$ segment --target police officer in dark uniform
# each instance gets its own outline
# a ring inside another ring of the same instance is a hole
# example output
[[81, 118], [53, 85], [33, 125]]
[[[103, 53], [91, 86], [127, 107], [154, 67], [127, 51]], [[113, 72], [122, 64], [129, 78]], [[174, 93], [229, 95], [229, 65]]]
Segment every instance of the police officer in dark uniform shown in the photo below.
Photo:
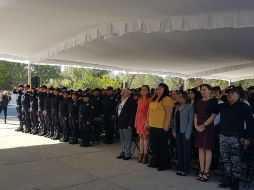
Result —
[[70, 132], [69, 143], [72, 144], [76, 144], [78, 143], [79, 131], [79, 126], [78, 128], [79, 122], [79, 107], [80, 101], [77, 92], [73, 92], [72, 95], [72, 100], [70, 101], [69, 102], [68, 108], [69, 112], [69, 118]]
[[219, 186], [221, 188], [226, 188], [230, 187], [233, 190], [239, 190], [239, 179], [241, 175], [241, 154], [242, 144], [249, 145], [254, 137], [253, 130], [254, 122], [250, 107], [245, 103], [240, 101], [240, 95], [241, 91], [239, 87], [235, 87], [231, 86], [227, 91], [227, 97], [228, 103], [221, 104], [220, 115], [220, 149], [224, 167], [224, 174], [222, 182]]
[[102, 106], [103, 104], [103, 121], [105, 132], [105, 138], [104, 143], [108, 144], [112, 144], [113, 143], [114, 131], [114, 124], [116, 108], [117, 100], [114, 96], [113, 92], [113, 88], [112, 87], [108, 87], [106, 90], [106, 96], [103, 101]]
[[92, 95], [90, 101], [91, 104], [94, 108], [93, 114], [94, 118], [93, 125], [93, 137], [95, 142], [98, 143], [100, 142], [100, 137], [102, 133], [102, 126], [101, 128], [102, 122], [102, 115], [101, 117], [102, 111], [102, 105], [101, 90], [99, 88], [95, 88], [92, 92]]
[[68, 106], [69, 100], [68, 95], [69, 97], [69, 93], [68, 91], [64, 89], [64, 91], [62, 88], [62, 97], [59, 102], [59, 118], [60, 126], [62, 133], [61, 135], [60, 133], [61, 138], [60, 139], [61, 142], [67, 142], [69, 141], [70, 131], [69, 124], [69, 120], [68, 115], [69, 117]]
[[38, 94], [37, 90], [39, 89], [33, 89], [33, 91], [30, 98], [30, 116], [32, 125], [32, 129], [31, 133], [35, 135], [36, 134], [38, 134], [38, 124], [39, 126], [38, 118], [38, 114], [37, 116], [38, 110]]
[[90, 95], [88, 94], [84, 94], [81, 103], [80, 101], [79, 112], [79, 127], [81, 139], [80, 144], [81, 147], [87, 147], [91, 145], [92, 137], [92, 129], [93, 115], [93, 111], [94, 107], [90, 104]]
[[54, 140], [59, 140], [60, 138], [60, 132], [59, 115], [59, 104], [62, 97], [63, 96], [60, 96], [61, 89], [55, 89], [54, 93], [54, 97], [52, 99], [52, 123], [54, 130], [54, 136], [51, 138]]
[[29, 91], [30, 89], [30, 85], [26, 84], [24, 87], [24, 92], [21, 99], [22, 107], [23, 108], [22, 111], [24, 119], [25, 125], [25, 131], [23, 132], [28, 133], [31, 131], [31, 127], [30, 112], [30, 96], [31, 96]]
[[39, 123], [39, 135], [42, 136], [46, 135], [47, 131], [45, 119], [44, 115], [43, 115], [45, 108], [44, 102], [46, 94], [47, 88], [47, 86], [43, 85], [39, 88], [38, 99], [38, 114], [40, 122]]
[[51, 102], [53, 95], [53, 91], [55, 90], [51, 87], [47, 89], [47, 93], [44, 99], [44, 105], [45, 109], [44, 112], [44, 116], [46, 120], [46, 125], [47, 131], [46, 135], [43, 136], [48, 137], [53, 137], [53, 130], [54, 132], [52, 125], [52, 100]]
[[16, 104], [17, 116], [19, 120], [19, 124], [20, 122], [19, 127], [15, 130], [18, 131], [23, 131], [23, 126], [24, 122], [23, 124], [22, 111], [22, 105], [21, 101], [23, 93], [23, 90], [24, 86], [22, 85], [18, 85], [18, 88], [14, 88], [13, 93], [13, 94], [17, 94]]

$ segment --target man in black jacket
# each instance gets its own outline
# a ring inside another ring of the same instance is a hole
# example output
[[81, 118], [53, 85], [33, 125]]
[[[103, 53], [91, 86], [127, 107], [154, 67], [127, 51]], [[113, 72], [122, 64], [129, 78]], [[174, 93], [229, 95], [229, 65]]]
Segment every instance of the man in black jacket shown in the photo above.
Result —
[[113, 89], [112, 87], [108, 87], [106, 90], [106, 95], [102, 102], [103, 123], [104, 124], [105, 134], [105, 138], [104, 143], [108, 144], [112, 144], [113, 143], [114, 131], [115, 109], [116, 110], [117, 99], [114, 97], [113, 93]]
[[244, 103], [239, 100], [239, 96], [240, 92], [238, 87], [231, 87], [228, 91], [227, 99], [228, 103], [221, 104], [220, 117], [220, 149], [225, 171], [222, 182], [218, 187], [225, 188], [230, 187], [234, 190], [239, 190], [239, 178], [241, 174], [241, 163], [240, 154], [241, 144], [249, 144], [250, 140], [254, 138], [253, 129], [254, 125], [253, 118], [251, 111], [248, 105]]
[[22, 106], [23, 110], [22, 110], [24, 118], [25, 126], [25, 133], [29, 133], [31, 131], [31, 127], [30, 112], [30, 85], [26, 84], [24, 88], [24, 92], [21, 99]]
[[134, 100], [130, 97], [130, 93], [131, 93], [129, 89], [123, 89], [121, 93], [121, 101], [117, 106], [117, 114], [116, 112], [117, 118], [117, 123], [119, 130], [121, 146], [120, 156], [117, 156], [117, 159], [122, 159], [127, 160], [131, 159], [131, 155], [132, 135], [132, 130], [134, 129], [136, 110], [136, 104]]
[[69, 140], [69, 144], [76, 144], [78, 143], [79, 131], [79, 108], [80, 100], [78, 98], [78, 94], [77, 92], [73, 92], [72, 95], [72, 100], [70, 100], [68, 105], [69, 115], [70, 134]]
[[47, 135], [46, 133], [45, 137], [53, 137], [54, 134], [53, 133], [54, 131], [52, 123], [52, 99], [54, 95], [54, 93], [53, 95], [54, 89], [55, 88], [51, 87], [47, 89], [47, 93], [44, 100], [44, 105], [45, 109], [44, 112], [44, 116], [46, 119]]
[[13, 94], [17, 94], [16, 104], [17, 116], [19, 120], [20, 123], [19, 127], [15, 130], [18, 131], [23, 131], [23, 124], [24, 124], [22, 116], [22, 105], [21, 101], [23, 93], [23, 90], [24, 86], [22, 85], [18, 85], [18, 88], [14, 88], [13, 93]]
[[53, 131], [54, 135], [52, 138], [54, 140], [59, 140], [60, 138], [60, 132], [59, 115], [59, 104], [62, 97], [62, 96], [59, 95], [61, 91], [60, 89], [55, 89], [54, 94], [54, 96], [52, 98], [52, 122], [54, 133]]
[[45, 109], [44, 102], [46, 94], [47, 88], [47, 86], [43, 85], [39, 88], [38, 99], [38, 114], [40, 122], [39, 123], [39, 134], [40, 136], [44, 136], [47, 132], [46, 123], [46, 119], [43, 114], [43, 113]]
[[94, 120], [93, 122], [94, 140], [96, 143], [100, 143], [100, 138], [102, 131], [101, 123], [102, 117], [101, 119], [102, 109], [102, 103], [101, 90], [99, 88], [95, 88], [92, 92], [92, 97], [91, 95], [90, 102], [93, 107], [94, 107], [93, 112]]
[[38, 134], [38, 124], [39, 126], [38, 119], [38, 114], [37, 116], [38, 110], [38, 94], [37, 89], [33, 89], [33, 91], [30, 98], [30, 105], [31, 103], [30, 108], [31, 106], [30, 111], [30, 116], [32, 125], [32, 129], [31, 133], [35, 135], [36, 134]]
[[80, 100], [79, 111], [79, 127], [81, 139], [80, 144], [81, 147], [87, 147], [91, 145], [92, 135], [92, 129], [93, 115], [93, 111], [94, 107], [91, 105], [90, 100], [90, 95], [88, 94], [84, 94], [81, 101]]
[[68, 115], [69, 117], [68, 106], [69, 101], [68, 97], [69, 93], [67, 90], [65, 90], [61, 93], [63, 93], [63, 97], [61, 99], [59, 103], [59, 115], [60, 127], [62, 132], [63, 133], [59, 135], [62, 136], [60, 139], [61, 142], [68, 142], [69, 140], [70, 131], [69, 124], [69, 120]]

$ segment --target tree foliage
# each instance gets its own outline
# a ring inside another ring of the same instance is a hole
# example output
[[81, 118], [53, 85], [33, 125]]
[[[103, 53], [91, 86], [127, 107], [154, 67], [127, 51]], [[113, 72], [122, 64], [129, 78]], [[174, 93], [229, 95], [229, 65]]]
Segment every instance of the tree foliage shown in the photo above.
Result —
[[43, 65], [32, 65], [32, 76], [39, 76], [41, 81], [41, 84], [46, 84], [55, 79], [57, 79], [61, 78], [61, 67], [59, 66]]
[[8, 90], [12, 89], [15, 85], [27, 83], [27, 65], [18, 63], [12, 63], [4, 61], [0, 61], [0, 88]]
[[[191, 88], [196, 87], [203, 83], [207, 83], [213, 86], [220, 86], [222, 89], [228, 86], [228, 82], [220, 80], [207, 80], [198, 78], [194, 79], [194, 78], [189, 79], [185, 82], [183, 79], [175, 77], [168, 77], [164, 78], [160, 76], [151, 75], [145, 74], [126, 74], [120, 73], [116, 74], [112, 72], [108, 71], [100, 70], [94, 70], [81, 68], [65, 67], [45, 65], [32, 65], [32, 76], [39, 76], [41, 79], [41, 84], [45, 84], [56, 87], [60, 87], [65, 86], [69, 88], [75, 89], [82, 88], [106, 88], [107, 86], [111, 86], [115, 88], [120, 88], [123, 81], [127, 82], [129, 88], [138, 88], [145, 84], [149, 85], [151, 88], [155, 88], [159, 83], [163, 82], [168, 85], [170, 90], [176, 90], [185, 84], [187, 89]], [[27, 70], [28, 66], [25, 64], [16, 63], [12, 63], [4, 61], [0, 61], [0, 88], [7, 89], [12, 89], [14, 85], [23, 84], [27, 83]], [[235, 85], [239, 85], [246, 89], [249, 86], [254, 85], [254, 79], [250, 79], [248, 80], [244, 80], [233, 83]]]

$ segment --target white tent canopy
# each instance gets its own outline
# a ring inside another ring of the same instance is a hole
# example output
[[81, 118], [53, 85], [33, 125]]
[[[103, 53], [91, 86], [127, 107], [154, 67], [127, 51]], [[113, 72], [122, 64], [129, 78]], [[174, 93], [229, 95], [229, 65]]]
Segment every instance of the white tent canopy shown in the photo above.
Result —
[[0, 0], [0, 58], [5, 59], [15, 59], [23, 62], [51, 64], [74, 65], [103, 69], [111, 69], [132, 72], [149, 73], [174, 76], [185, 78], [196, 77], [222, 79], [234, 81], [254, 77], [254, 2], [249, 0], [146, 0], [43, 0]]

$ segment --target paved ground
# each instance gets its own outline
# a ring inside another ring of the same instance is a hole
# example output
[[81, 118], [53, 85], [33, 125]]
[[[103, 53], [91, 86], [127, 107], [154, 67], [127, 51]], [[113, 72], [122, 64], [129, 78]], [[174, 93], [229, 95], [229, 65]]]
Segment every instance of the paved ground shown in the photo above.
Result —
[[210, 181], [206, 183], [198, 182], [193, 175], [185, 177], [180, 177], [175, 175], [175, 170], [159, 172], [154, 169], [148, 168], [142, 164], [138, 164], [135, 158], [129, 161], [118, 160], [115, 158], [118, 153], [118, 145], [97, 145], [93, 147], [85, 148], [81, 148], [77, 145], [71, 145], [47, 139], [47, 138], [20, 133], [13, 131], [17, 126], [17, 121], [13, 105], [10, 105], [10, 116], [8, 119], [8, 124], [3, 124], [1, 116], [0, 119], [0, 190], [64, 190], [79, 190], [87, 189], [98, 190], [102, 189], [119, 190], [187, 190], [213, 190], [217, 189], [217, 178], [213, 176]]

